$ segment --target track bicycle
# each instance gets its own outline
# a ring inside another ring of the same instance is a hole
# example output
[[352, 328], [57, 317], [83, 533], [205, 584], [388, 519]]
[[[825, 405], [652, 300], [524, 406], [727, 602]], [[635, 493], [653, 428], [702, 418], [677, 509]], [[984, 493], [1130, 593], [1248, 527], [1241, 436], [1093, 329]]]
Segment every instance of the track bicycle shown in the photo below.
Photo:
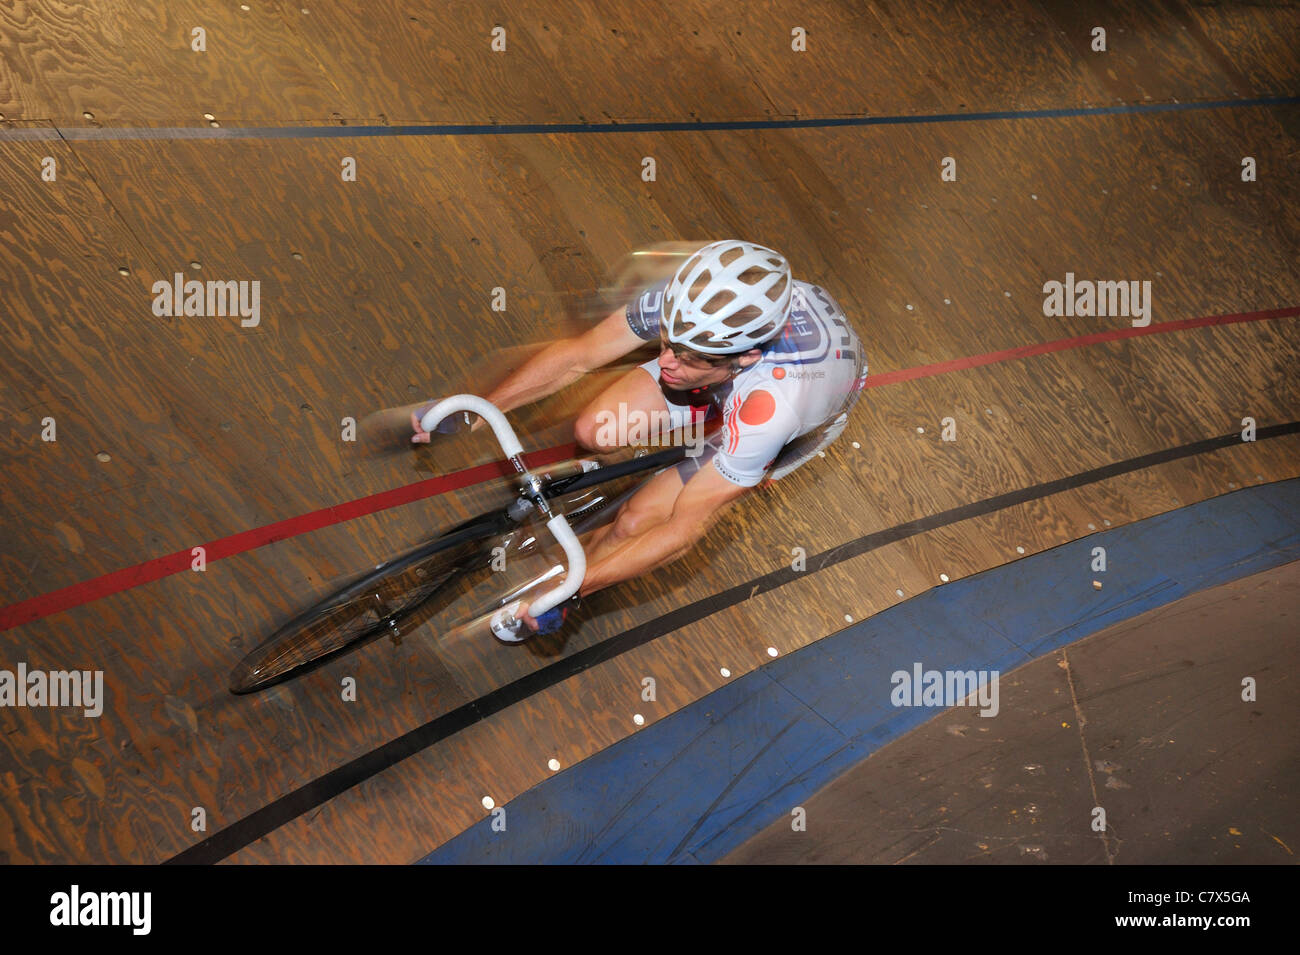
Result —
[[[536, 617], [575, 594], [585, 572], [585, 557], [576, 536], [612, 519], [620, 504], [645, 482], [611, 492], [614, 483], [633, 475], [650, 475], [684, 460], [688, 450], [683, 443], [655, 451], [639, 448], [632, 457], [610, 462], [605, 455], [565, 461], [535, 476], [522, 462], [522, 448], [502, 413], [484, 399], [463, 394], [442, 401], [423, 416], [425, 425], [435, 425], [453, 411], [469, 410], [487, 419], [516, 471], [515, 499], [503, 508], [474, 517], [365, 574], [287, 622], [241, 660], [230, 675], [230, 691], [245, 695], [298, 677], [386, 635], [397, 641], [437, 615], [458, 594], [457, 584], [469, 575], [489, 569], [497, 555], [514, 556], [533, 552], [541, 543], [529, 530], [530, 519], [541, 517], [564, 549], [569, 564], [564, 583], [532, 601], [528, 611]], [[562, 568], [555, 567], [542, 580], [557, 575]]]

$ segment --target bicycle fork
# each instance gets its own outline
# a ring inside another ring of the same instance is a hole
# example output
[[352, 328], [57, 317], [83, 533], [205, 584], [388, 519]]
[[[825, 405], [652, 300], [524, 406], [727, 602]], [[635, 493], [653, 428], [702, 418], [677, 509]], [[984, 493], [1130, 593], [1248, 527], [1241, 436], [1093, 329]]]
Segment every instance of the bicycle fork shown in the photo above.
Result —
[[[586, 556], [581, 544], [563, 514], [553, 513], [540, 479], [530, 471], [524, 462], [522, 446], [505, 416], [496, 406], [479, 396], [463, 394], [444, 399], [428, 411], [421, 420], [421, 428], [430, 432], [448, 415], [467, 411], [478, 415], [488, 422], [503, 451], [522, 480], [521, 497], [526, 499], [539, 511], [551, 533], [563, 550], [568, 564], [564, 582], [530, 602], [526, 614], [536, 618], [564, 602], [578, 592], [586, 573]], [[492, 630], [499, 638], [508, 642], [520, 642], [527, 637], [525, 624], [514, 615], [525, 601], [520, 600], [493, 615]], [[556, 567], [551, 573], [562, 572], [563, 568]]]

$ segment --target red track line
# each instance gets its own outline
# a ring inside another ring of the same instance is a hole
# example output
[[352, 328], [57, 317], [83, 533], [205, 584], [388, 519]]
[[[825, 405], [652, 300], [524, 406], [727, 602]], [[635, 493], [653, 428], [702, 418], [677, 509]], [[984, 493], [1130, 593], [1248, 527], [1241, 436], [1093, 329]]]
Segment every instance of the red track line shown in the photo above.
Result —
[[[513, 473], [513, 468], [502, 460], [414, 483], [249, 530], [203, 544], [206, 562], [212, 562], [295, 536]], [[194, 558], [191, 550], [184, 550], [0, 608], [0, 631], [4, 630], [172, 575], [190, 570]], [[572, 443], [526, 455], [525, 460], [531, 467], [540, 467], [573, 457], [577, 447]]]
[[[440, 476], [242, 532], [205, 544], [205, 560], [210, 562], [322, 528], [513, 473], [504, 460]], [[994, 363], [1146, 335], [1179, 331], [1194, 328], [1300, 316], [1300, 306], [1263, 311], [1204, 317], [1113, 330], [868, 376], [865, 387], [878, 387]], [[184, 550], [0, 608], [0, 632], [29, 622], [190, 569], [193, 558], [191, 550]], [[574, 456], [573, 443], [529, 454], [526, 459], [531, 466], [542, 466]]]
[[1275, 319], [1300, 315], [1300, 306], [1272, 310], [1195, 318], [1114, 330], [1038, 344], [1020, 346], [1015, 348], [880, 374], [869, 374], [864, 388], [877, 387], [1013, 359], [1023, 358], [1118, 340], [1205, 326], [1229, 325], [1234, 323]]

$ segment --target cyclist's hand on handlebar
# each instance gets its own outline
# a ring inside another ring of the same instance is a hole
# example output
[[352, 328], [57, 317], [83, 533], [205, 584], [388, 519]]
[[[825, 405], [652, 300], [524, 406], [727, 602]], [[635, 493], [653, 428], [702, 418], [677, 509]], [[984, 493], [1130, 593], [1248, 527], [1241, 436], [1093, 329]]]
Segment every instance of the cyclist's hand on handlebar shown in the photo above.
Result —
[[556, 607], [536, 618], [529, 615], [527, 605], [521, 606], [518, 619], [522, 621], [529, 630], [544, 634], [554, 633], [561, 629], [570, 613], [580, 605], [580, 598], [575, 595]]
[[411, 443], [429, 443], [434, 433], [448, 435], [470, 429], [471, 425], [475, 422], [476, 416], [469, 412], [456, 412], [443, 419], [435, 428], [433, 432], [424, 431], [421, 422], [425, 414], [435, 406], [436, 402], [432, 402], [413, 411], [411, 417], [411, 423], [414, 433], [411, 439]]

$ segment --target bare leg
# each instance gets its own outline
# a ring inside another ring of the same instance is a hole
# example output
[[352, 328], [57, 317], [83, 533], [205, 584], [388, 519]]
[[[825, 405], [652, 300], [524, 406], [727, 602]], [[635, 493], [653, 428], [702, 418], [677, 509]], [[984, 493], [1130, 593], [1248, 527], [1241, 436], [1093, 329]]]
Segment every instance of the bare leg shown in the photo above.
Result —
[[638, 367], [623, 375], [594, 399], [579, 415], [575, 423], [575, 439], [579, 445], [593, 451], [609, 451], [621, 446], [616, 441], [612, 443], [600, 440], [601, 420], [598, 416], [602, 411], [615, 416], [616, 420], [620, 418], [619, 409], [623, 408], [623, 420], [634, 411], [662, 414], [668, 412], [668, 404], [656, 379], [645, 369]]
[[[676, 468], [669, 468], [653, 477], [621, 506], [614, 521], [593, 531], [584, 542], [588, 566], [594, 565], [618, 549], [630, 538], [644, 532], [647, 528], [664, 522], [671, 516], [674, 505], [684, 486]], [[585, 596], [591, 592], [584, 589], [581, 593]]]

